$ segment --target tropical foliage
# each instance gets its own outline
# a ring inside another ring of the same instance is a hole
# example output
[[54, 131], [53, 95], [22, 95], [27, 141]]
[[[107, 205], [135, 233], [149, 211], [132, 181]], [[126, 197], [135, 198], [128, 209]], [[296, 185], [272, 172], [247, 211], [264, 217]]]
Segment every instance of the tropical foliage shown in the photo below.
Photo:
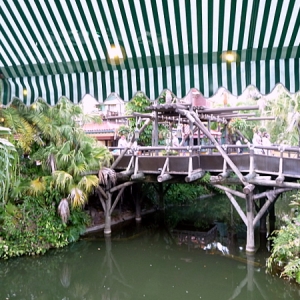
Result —
[[11, 134], [10, 129], [4, 127], [0, 127], [0, 197], [1, 200], [0, 205], [3, 206], [7, 203], [8, 199], [8, 195], [9, 190], [14, 184], [17, 179], [17, 168], [18, 158], [16, 150], [13, 144], [9, 142], [6, 138], [1, 137], [1, 136], [6, 136]]
[[[10, 177], [5, 181], [5, 189], [1, 189], [6, 196], [0, 211], [0, 256], [7, 257], [16, 255], [40, 253], [51, 247], [60, 247], [71, 241], [78, 239], [80, 233], [89, 220], [82, 213], [82, 209], [87, 200], [90, 193], [99, 185], [98, 172], [103, 166], [109, 164], [111, 155], [107, 148], [96, 144], [95, 140], [86, 136], [79, 125], [79, 121], [83, 122], [87, 117], [83, 115], [81, 108], [73, 104], [64, 98], [54, 107], [50, 107], [42, 100], [37, 101], [29, 107], [17, 100], [9, 107], [0, 111], [0, 117], [4, 119], [4, 125], [10, 128], [13, 134], [10, 142], [0, 143], [6, 150], [6, 160], [1, 158], [1, 162], [8, 164]], [[21, 158], [15, 166], [19, 173], [18, 179], [12, 180], [14, 172], [12, 161], [17, 162], [11, 155], [13, 149], [13, 142]], [[26, 240], [31, 242], [25, 245]]]
[[[139, 92], [134, 96], [132, 100], [127, 103], [125, 109], [127, 115], [132, 115], [134, 112], [142, 114], [148, 114], [152, 112], [147, 109], [151, 104], [151, 102], [143, 93]], [[138, 144], [142, 146], [148, 146], [152, 145], [152, 135], [153, 127], [151, 123], [147, 125], [143, 132], [139, 135]], [[128, 118], [129, 135], [133, 135], [136, 129], [140, 129], [144, 125], [146, 116], [144, 120], [138, 117], [136, 118]], [[162, 124], [159, 124], [159, 132], [162, 133], [159, 143], [162, 144], [164, 143], [166, 132], [168, 132], [168, 127]]]
[[[258, 105], [259, 109], [260, 110], [251, 112], [256, 114], [254, 116], [261, 117], [260, 121], [247, 121], [240, 118], [233, 118], [230, 122], [228, 126], [230, 133], [234, 134], [236, 133], [240, 135], [240, 133], [251, 142], [253, 134], [253, 129], [256, 129], [262, 132], [267, 131], [270, 135], [271, 142], [275, 144], [283, 144], [297, 146], [300, 144], [299, 135], [300, 137], [300, 115], [299, 111], [300, 103], [300, 93], [290, 94], [283, 86], [278, 85], [271, 95], [265, 96], [254, 94], [255, 95], [250, 94], [245, 100], [237, 102], [237, 106], [252, 105]], [[249, 113], [250, 111], [240, 111], [244, 113]], [[275, 118], [270, 120], [266, 118]]]
[[49, 249], [62, 247], [71, 242], [78, 240], [79, 236], [83, 232], [88, 221], [88, 215], [81, 210], [74, 208], [69, 220], [68, 225], [64, 224], [57, 215], [56, 208], [61, 196], [56, 190], [52, 187], [39, 196], [25, 196], [21, 204], [13, 204], [10, 202], [6, 205], [4, 214], [2, 211], [2, 220], [1, 218], [2, 229], [0, 233], [0, 257], [7, 258], [15, 256], [43, 254]]
[[[273, 272], [279, 270], [280, 276], [287, 278], [296, 280], [300, 284], [300, 218], [300, 214], [296, 213], [294, 217], [291, 218], [286, 215], [282, 220], [285, 224], [278, 230], [274, 232], [274, 236], [270, 238], [273, 244], [272, 253], [267, 262], [267, 267], [269, 272]], [[298, 193], [293, 197], [295, 198], [290, 205], [294, 207], [297, 213], [300, 208], [300, 194]]]
[[300, 123], [300, 115], [299, 111], [300, 103], [300, 93], [293, 94], [289, 94], [283, 87], [278, 87], [277, 97], [272, 99], [265, 99], [263, 104], [264, 108], [262, 112], [263, 112], [262, 116], [271, 116], [275, 117], [275, 120], [271, 122], [267, 122], [264, 124], [268, 132], [270, 133], [272, 142], [274, 142], [278, 144], [282, 143], [290, 145], [299, 145]]
[[229, 132], [233, 135], [237, 135], [244, 140], [246, 140], [251, 141], [253, 134], [253, 128], [254, 124], [252, 123], [247, 122], [245, 119], [239, 118], [235, 118], [231, 119], [228, 125]]
[[[151, 105], [151, 104], [150, 100], [142, 93], [140, 92], [134, 96], [132, 100], [129, 101], [126, 105], [125, 110], [127, 115], [131, 115], [135, 112], [142, 113], [150, 113], [150, 111], [146, 109]], [[140, 134], [138, 142], [141, 146], [151, 145], [152, 139], [152, 124], [150, 124], [145, 128], [144, 132]], [[138, 118], [129, 118], [128, 121], [130, 132], [133, 136], [135, 129], [139, 128], [143, 125], [145, 121], [143, 119], [139, 122]]]

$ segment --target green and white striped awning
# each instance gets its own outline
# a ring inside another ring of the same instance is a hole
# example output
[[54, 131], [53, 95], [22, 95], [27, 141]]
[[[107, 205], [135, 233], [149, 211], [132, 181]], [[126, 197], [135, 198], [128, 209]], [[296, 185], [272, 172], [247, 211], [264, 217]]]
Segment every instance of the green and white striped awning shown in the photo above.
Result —
[[[300, 0], [88, 0], [0, 0], [1, 5], [0, 10], [1, 19], [0, 28], [0, 77], [2, 81], [2, 103], [7, 104], [15, 97], [22, 99], [27, 104], [33, 103], [37, 98], [43, 98], [53, 106], [61, 96], [65, 96], [75, 103], [79, 102], [85, 94], [90, 94], [101, 102], [112, 92], [116, 92], [123, 100], [129, 100], [138, 91], [142, 91], [151, 99], [156, 99], [166, 87], [179, 97], [184, 97], [194, 86], [206, 97], [213, 95], [220, 87], [224, 87], [234, 94], [239, 95], [250, 85], [254, 85], [264, 94], [268, 93], [279, 83], [283, 84], [291, 93], [300, 90]], [[110, 51], [113, 45], [115, 54]]]

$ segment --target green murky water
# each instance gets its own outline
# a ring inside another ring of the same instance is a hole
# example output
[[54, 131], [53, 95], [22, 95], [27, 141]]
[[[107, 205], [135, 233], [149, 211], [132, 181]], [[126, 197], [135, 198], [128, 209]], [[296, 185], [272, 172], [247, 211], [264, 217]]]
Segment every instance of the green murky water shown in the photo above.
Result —
[[157, 227], [147, 224], [138, 224], [132, 223], [120, 229], [115, 229], [112, 237], [105, 238], [100, 234], [90, 235], [79, 242], [59, 250], [51, 251], [46, 256], [36, 257], [23, 257], [0, 262], [0, 299], [121, 299], [151, 299], [155, 300], [164, 299], [200, 299], [204, 300], [241, 299], [269, 300], [284, 299], [300, 299], [300, 287], [265, 273], [265, 253], [257, 254], [253, 257], [247, 257], [240, 246], [225, 248], [224, 255], [214, 243], [205, 244], [193, 236], [189, 238], [184, 234], [180, 237], [174, 235], [163, 226]]

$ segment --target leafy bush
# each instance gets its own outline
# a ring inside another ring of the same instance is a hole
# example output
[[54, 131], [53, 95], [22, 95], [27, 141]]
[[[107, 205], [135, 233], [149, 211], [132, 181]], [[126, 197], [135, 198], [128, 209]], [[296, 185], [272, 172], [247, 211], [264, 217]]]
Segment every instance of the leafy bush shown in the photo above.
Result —
[[[289, 279], [293, 279], [300, 284], [300, 220], [300, 214], [290, 219], [287, 215], [283, 219], [284, 225], [278, 230], [274, 232], [275, 236], [271, 237], [270, 239], [273, 243], [272, 253], [267, 262], [267, 271], [269, 272], [280, 271], [280, 276]], [[296, 197], [296, 201], [292, 201], [290, 205], [300, 208], [299, 193]]]
[[59, 248], [65, 246], [69, 243], [78, 240], [80, 235], [89, 221], [88, 215], [84, 211], [77, 209], [73, 210], [68, 224], [63, 224], [56, 212], [56, 208], [55, 201], [49, 204], [51, 196], [45, 201], [40, 198], [35, 198], [27, 196], [21, 205], [14, 205], [10, 203], [6, 205], [5, 210], [2, 214], [2, 229], [0, 232], [0, 258], [7, 258], [24, 255], [33, 255], [44, 254], [49, 248]]

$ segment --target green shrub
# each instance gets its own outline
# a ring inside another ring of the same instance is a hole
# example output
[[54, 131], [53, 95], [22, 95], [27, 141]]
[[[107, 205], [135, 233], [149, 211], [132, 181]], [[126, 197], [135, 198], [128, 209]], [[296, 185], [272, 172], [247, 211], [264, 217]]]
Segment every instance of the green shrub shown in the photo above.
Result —
[[[286, 215], [283, 219], [284, 225], [278, 230], [274, 232], [275, 236], [271, 237], [270, 239], [273, 243], [272, 253], [267, 262], [267, 272], [280, 272], [280, 276], [285, 278], [294, 280], [300, 284], [300, 220], [300, 215], [290, 218]], [[291, 205], [300, 207], [300, 200], [295, 200], [297, 201], [292, 201]], [[300, 196], [296, 195], [296, 199]]]
[[2, 216], [2, 228], [0, 234], [0, 258], [7, 258], [24, 255], [33, 255], [44, 254], [49, 248], [59, 248], [65, 246], [69, 243], [78, 240], [85, 227], [89, 220], [88, 215], [83, 211], [78, 209], [73, 210], [68, 224], [63, 224], [56, 211], [55, 201], [48, 205], [49, 198], [46, 202], [39, 198], [35, 199], [27, 196], [23, 203], [19, 205], [8, 204]]

